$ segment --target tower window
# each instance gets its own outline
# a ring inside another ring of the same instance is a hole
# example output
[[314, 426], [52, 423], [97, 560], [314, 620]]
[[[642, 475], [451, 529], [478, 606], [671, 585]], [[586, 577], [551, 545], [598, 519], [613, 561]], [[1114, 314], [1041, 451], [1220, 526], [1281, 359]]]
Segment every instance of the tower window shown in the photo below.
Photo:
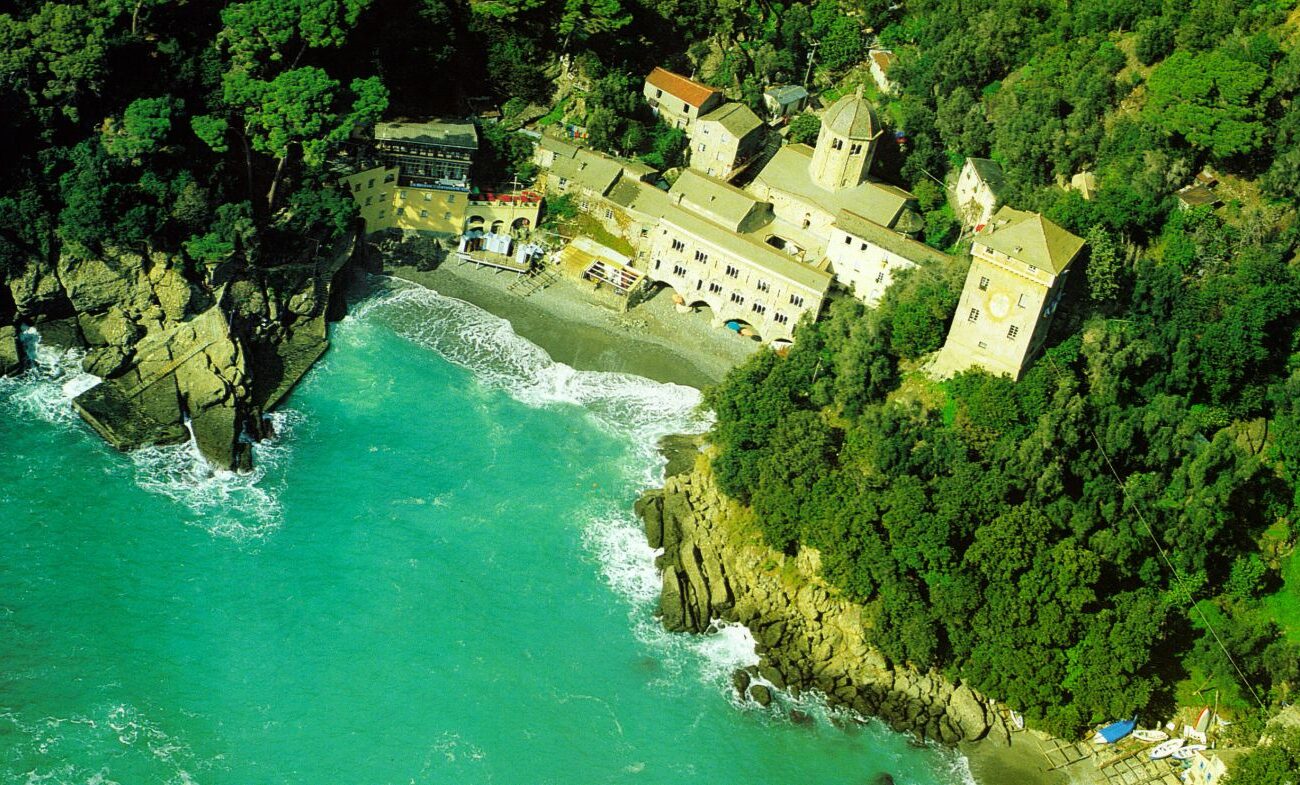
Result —
[[739, 272], [738, 268], [728, 264], [725, 268], [725, 274], [729, 277], [738, 278]]
[[861, 154], [862, 150], [862, 145], [854, 143], [850, 147], [850, 155], [857, 155]]
[[876, 275], [875, 282], [878, 283], [883, 282], [885, 276], [885, 272], [881, 272]]
[[843, 147], [843, 140], [837, 138], [833, 139], [832, 138], [831, 147], [834, 150], [841, 150]]
[[770, 292], [770, 286], [769, 282], [759, 279], [756, 284], [756, 288], [761, 292]]
[[804, 298], [800, 295], [795, 294], [791, 294], [789, 298], [791, 305], [798, 307], [802, 307], [804, 304]]
[[743, 305], [745, 298], [740, 293], [736, 292], [732, 292], [730, 296], [730, 301], [738, 305]]
[[1010, 325], [1007, 335], [1008, 339], [1015, 339], [1018, 333], [1018, 326], [1014, 325]]
[[971, 308], [968, 317], [968, 322], [973, 323], [977, 322], [980, 315], [979, 309], [975, 308]]
[[986, 277], [981, 277], [979, 281], [979, 289], [983, 291], [983, 290], [987, 290], [990, 283], [990, 280]]

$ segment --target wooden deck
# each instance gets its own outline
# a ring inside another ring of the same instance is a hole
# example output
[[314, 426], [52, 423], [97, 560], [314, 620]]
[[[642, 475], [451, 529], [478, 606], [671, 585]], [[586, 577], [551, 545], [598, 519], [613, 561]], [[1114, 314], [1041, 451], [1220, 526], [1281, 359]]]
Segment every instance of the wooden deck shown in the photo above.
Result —
[[532, 269], [533, 265], [516, 263], [512, 258], [496, 254], [473, 253], [458, 251], [454, 253], [460, 263], [471, 263], [476, 265], [514, 273], [521, 275], [529, 273]]
[[539, 290], [543, 289], [555, 282], [558, 278], [558, 274], [552, 269], [534, 268], [506, 286], [508, 292], [516, 292], [523, 297], [527, 297]]

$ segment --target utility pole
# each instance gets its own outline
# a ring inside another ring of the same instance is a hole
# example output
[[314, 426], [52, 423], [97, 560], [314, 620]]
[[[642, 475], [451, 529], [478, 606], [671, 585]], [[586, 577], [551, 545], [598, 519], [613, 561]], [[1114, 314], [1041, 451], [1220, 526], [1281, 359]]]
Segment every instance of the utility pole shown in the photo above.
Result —
[[818, 40], [810, 43], [811, 46], [804, 80], [803, 81], [802, 86], [806, 89], [813, 65], [815, 57], [816, 50], [820, 43]]

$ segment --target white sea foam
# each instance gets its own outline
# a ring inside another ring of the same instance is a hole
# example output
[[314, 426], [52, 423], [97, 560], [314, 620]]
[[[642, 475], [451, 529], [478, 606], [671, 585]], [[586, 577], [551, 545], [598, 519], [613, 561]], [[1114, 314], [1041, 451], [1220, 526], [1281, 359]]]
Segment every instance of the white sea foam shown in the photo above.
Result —
[[[660, 439], [669, 434], [702, 432], [711, 424], [712, 415], [700, 407], [700, 393], [692, 387], [661, 383], [629, 374], [578, 370], [553, 360], [544, 350], [515, 333], [509, 322], [468, 303], [419, 286], [386, 279], [380, 292], [353, 310], [352, 319], [380, 318], [399, 333], [473, 373], [481, 385], [502, 391], [529, 406], [579, 405], [605, 430], [629, 441], [635, 449], [627, 477], [637, 491], [662, 483], [664, 463], [656, 448]], [[668, 634], [650, 615], [661, 589], [661, 576], [653, 561], [658, 553], [647, 544], [641, 523], [624, 500], [596, 501], [581, 519], [583, 543], [611, 588], [631, 605], [629, 617], [638, 638], [659, 653], [664, 673], [661, 685], [705, 684], [730, 692], [730, 676], [736, 669], [758, 663], [752, 636], [743, 625], [717, 622], [715, 631], [698, 637]]]
[[[0, 733], [7, 740], [0, 752], [0, 762], [11, 775], [23, 777], [22, 782], [50, 785], [116, 785], [113, 768], [119, 760], [132, 771], [147, 767], [157, 782], [167, 785], [198, 785], [193, 772], [210, 771], [221, 759], [201, 760], [186, 742], [171, 735], [137, 708], [127, 704], [99, 706], [88, 713], [65, 717], [42, 716], [36, 719], [27, 718], [14, 711], [0, 712]], [[102, 761], [90, 767], [79, 761]]]
[[290, 453], [289, 440], [294, 430], [305, 418], [294, 410], [280, 410], [269, 415], [276, 435], [253, 445], [254, 469], [246, 474], [213, 468], [201, 453], [193, 439], [182, 444], [141, 448], [130, 453], [137, 484], [145, 490], [162, 495], [188, 508], [199, 517], [196, 523], [215, 535], [240, 541], [260, 539], [280, 525], [283, 513], [279, 498], [282, 483], [267, 481], [268, 476], [283, 477], [282, 468]]
[[[216, 470], [207, 463], [192, 440], [179, 445], [143, 447], [129, 454], [136, 482], [143, 489], [176, 501], [200, 516], [199, 524], [218, 536], [242, 539], [261, 537], [280, 524], [281, 512], [276, 490], [265, 487], [265, 477], [276, 470], [288, 453], [286, 438], [302, 418], [297, 412], [283, 411], [270, 415], [277, 437], [254, 445], [255, 471], [245, 474]], [[25, 328], [21, 336], [31, 364], [19, 376], [0, 379], [0, 408], [18, 417], [34, 419], [71, 429], [82, 425], [71, 404], [74, 398], [103, 380], [82, 370], [83, 350], [57, 350], [43, 343], [36, 328]]]
[[580, 406], [605, 429], [628, 438], [641, 449], [646, 476], [637, 478], [648, 486], [658, 479], [653, 472], [661, 466], [654, 454], [658, 440], [667, 434], [702, 432], [711, 423], [710, 414], [699, 409], [700, 393], [692, 387], [657, 382], [629, 374], [578, 370], [553, 360], [543, 349], [515, 333], [509, 322], [471, 304], [420, 286], [388, 282], [381, 292], [355, 308], [352, 318], [363, 319], [377, 314], [398, 333], [472, 372], [482, 386], [503, 391], [525, 405], [540, 407], [566, 404]]
[[70, 403], [76, 396], [100, 383], [101, 379], [84, 371], [81, 364], [85, 352], [77, 349], [59, 350], [42, 343], [36, 328], [26, 327], [21, 334], [24, 349], [30, 360], [29, 366], [16, 377], [0, 378], [0, 405], [19, 417], [35, 419], [50, 423], [69, 425], [79, 421]]
[[640, 608], [645, 608], [657, 600], [662, 584], [660, 573], [653, 562], [659, 552], [649, 546], [639, 521], [631, 510], [617, 508], [611, 504], [591, 509], [583, 523], [582, 535], [584, 547], [594, 556], [607, 583], [621, 596]]

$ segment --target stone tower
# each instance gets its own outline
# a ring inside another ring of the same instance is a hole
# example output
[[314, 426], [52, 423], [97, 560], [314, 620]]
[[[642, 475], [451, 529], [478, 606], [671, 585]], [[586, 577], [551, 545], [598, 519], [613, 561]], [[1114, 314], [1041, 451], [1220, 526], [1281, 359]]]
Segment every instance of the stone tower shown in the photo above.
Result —
[[810, 165], [810, 174], [814, 182], [829, 191], [855, 187], [865, 180], [873, 159], [876, 142], [881, 132], [870, 103], [864, 98], [860, 86], [855, 93], [841, 97], [823, 115], [821, 128]]
[[994, 215], [990, 223], [972, 238], [971, 264], [947, 340], [935, 364], [936, 375], [947, 376], [975, 365], [992, 373], [1018, 379], [1043, 346], [1071, 266], [1084, 246], [1084, 241], [1039, 214], [1003, 207]]

